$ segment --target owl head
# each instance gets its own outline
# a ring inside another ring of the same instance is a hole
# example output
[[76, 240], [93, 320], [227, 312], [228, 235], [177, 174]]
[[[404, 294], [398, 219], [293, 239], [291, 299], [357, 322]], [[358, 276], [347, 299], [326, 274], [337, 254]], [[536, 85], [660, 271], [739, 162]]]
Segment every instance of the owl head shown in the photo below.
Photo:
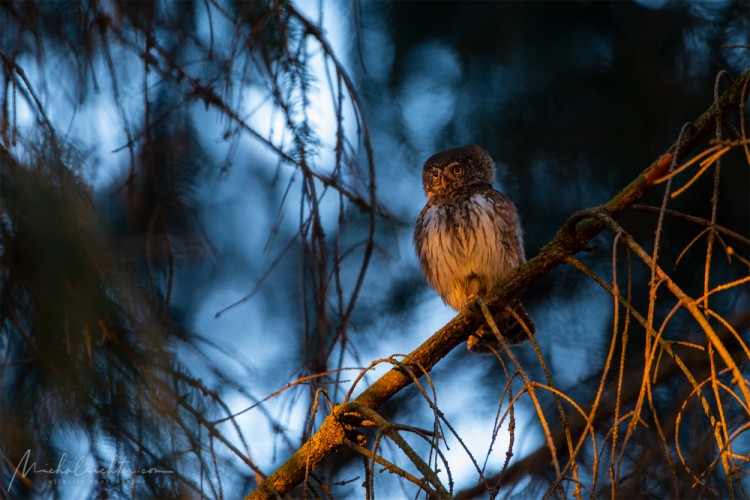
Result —
[[423, 167], [422, 180], [425, 193], [429, 200], [433, 197], [448, 194], [462, 187], [486, 184], [491, 185], [495, 174], [495, 167], [494, 162], [488, 153], [481, 147], [477, 145], [469, 145], [440, 152], [433, 155], [426, 161]]

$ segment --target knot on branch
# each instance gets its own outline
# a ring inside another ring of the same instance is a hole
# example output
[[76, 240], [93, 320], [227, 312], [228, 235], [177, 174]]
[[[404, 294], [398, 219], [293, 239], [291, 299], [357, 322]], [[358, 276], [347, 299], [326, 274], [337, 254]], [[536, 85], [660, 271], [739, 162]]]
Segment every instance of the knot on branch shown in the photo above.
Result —
[[333, 415], [343, 431], [345, 439], [363, 447], [367, 447], [367, 441], [365, 435], [358, 429], [361, 427], [374, 426], [375, 424], [367, 420], [355, 409], [351, 409], [352, 403], [345, 403], [334, 407]]

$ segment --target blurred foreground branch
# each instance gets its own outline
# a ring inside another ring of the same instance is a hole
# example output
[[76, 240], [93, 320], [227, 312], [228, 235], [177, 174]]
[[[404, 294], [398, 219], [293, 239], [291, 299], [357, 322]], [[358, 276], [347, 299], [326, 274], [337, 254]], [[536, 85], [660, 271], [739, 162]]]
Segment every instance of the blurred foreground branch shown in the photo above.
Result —
[[[714, 131], [717, 117], [722, 118], [739, 107], [747, 94], [750, 75], [749, 71], [743, 74], [708, 110], [685, 129], [679, 142], [674, 144], [635, 179], [607, 203], [595, 209], [597, 213], [616, 218], [647, 193], [658, 180], [666, 175], [671, 166], [681, 161]], [[445, 356], [482, 323], [482, 315], [475, 303], [463, 311], [405, 358], [404, 362], [394, 362], [397, 366], [385, 374], [351, 402], [375, 410], [404, 388], [428, 372]], [[532, 283], [568, 260], [586, 247], [589, 241], [607, 227], [602, 218], [592, 216], [592, 210], [584, 210], [571, 216], [551, 242], [542, 249], [539, 254], [517, 269], [493, 289], [486, 301], [491, 310], [501, 307], [520, 294]], [[336, 405], [315, 434], [277, 470], [268, 477], [248, 498], [265, 498], [288, 494], [322, 464], [333, 453], [349, 443], [365, 416], [353, 417], [350, 412], [342, 419], [341, 405]], [[534, 453], [533, 464], [548, 463], [555, 453], [552, 449], [545, 448]], [[508, 468], [506, 478], [527, 470], [525, 461]], [[568, 433], [576, 427], [565, 425]], [[665, 364], [661, 370], [669, 370]]]

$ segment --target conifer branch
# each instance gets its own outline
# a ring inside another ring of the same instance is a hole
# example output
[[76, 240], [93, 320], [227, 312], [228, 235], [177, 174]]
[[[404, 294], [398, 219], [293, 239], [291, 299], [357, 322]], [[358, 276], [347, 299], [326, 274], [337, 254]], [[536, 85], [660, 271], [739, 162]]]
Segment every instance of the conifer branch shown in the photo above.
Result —
[[[629, 184], [604, 205], [596, 207], [596, 211], [616, 219], [649, 191], [651, 187], [666, 175], [671, 165], [681, 161], [714, 131], [717, 117], [723, 118], [740, 107], [750, 86], [750, 71], [747, 71], [704, 113], [693, 122], [682, 135], [680, 143], [675, 143]], [[351, 402], [375, 410], [424, 373], [430, 371], [437, 363], [481, 325], [483, 320], [479, 306], [475, 303], [463, 311], [406, 357], [408, 361], [390, 370]], [[511, 273], [490, 292], [485, 300], [490, 309], [500, 308], [519, 295], [532, 283], [562, 264], [587, 246], [592, 239], [608, 226], [593, 215], [590, 208], [573, 213], [556, 235], [537, 255]], [[349, 413], [345, 423], [340, 420], [340, 405], [335, 407], [316, 433], [254, 491], [247, 499], [268, 498], [287, 495], [330, 456], [345, 445], [348, 433], [357, 427], [358, 423]]]

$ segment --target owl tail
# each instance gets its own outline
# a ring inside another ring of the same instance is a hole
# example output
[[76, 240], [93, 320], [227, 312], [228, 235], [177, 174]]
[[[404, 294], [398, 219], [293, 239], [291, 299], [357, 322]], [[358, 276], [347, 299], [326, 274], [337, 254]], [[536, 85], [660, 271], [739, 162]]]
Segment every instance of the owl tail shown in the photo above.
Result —
[[[500, 333], [501, 333], [509, 345], [521, 344], [529, 339], [529, 334], [534, 335], [535, 331], [535, 325], [521, 303], [518, 299], [514, 299], [499, 312], [493, 312], [493, 317]], [[478, 354], [493, 353], [492, 349], [497, 351], [501, 349], [500, 343], [490, 327], [485, 324], [479, 328], [475, 334], [469, 337], [467, 344], [467, 348], [473, 353]], [[520, 320], [516, 320], [516, 315]]]

